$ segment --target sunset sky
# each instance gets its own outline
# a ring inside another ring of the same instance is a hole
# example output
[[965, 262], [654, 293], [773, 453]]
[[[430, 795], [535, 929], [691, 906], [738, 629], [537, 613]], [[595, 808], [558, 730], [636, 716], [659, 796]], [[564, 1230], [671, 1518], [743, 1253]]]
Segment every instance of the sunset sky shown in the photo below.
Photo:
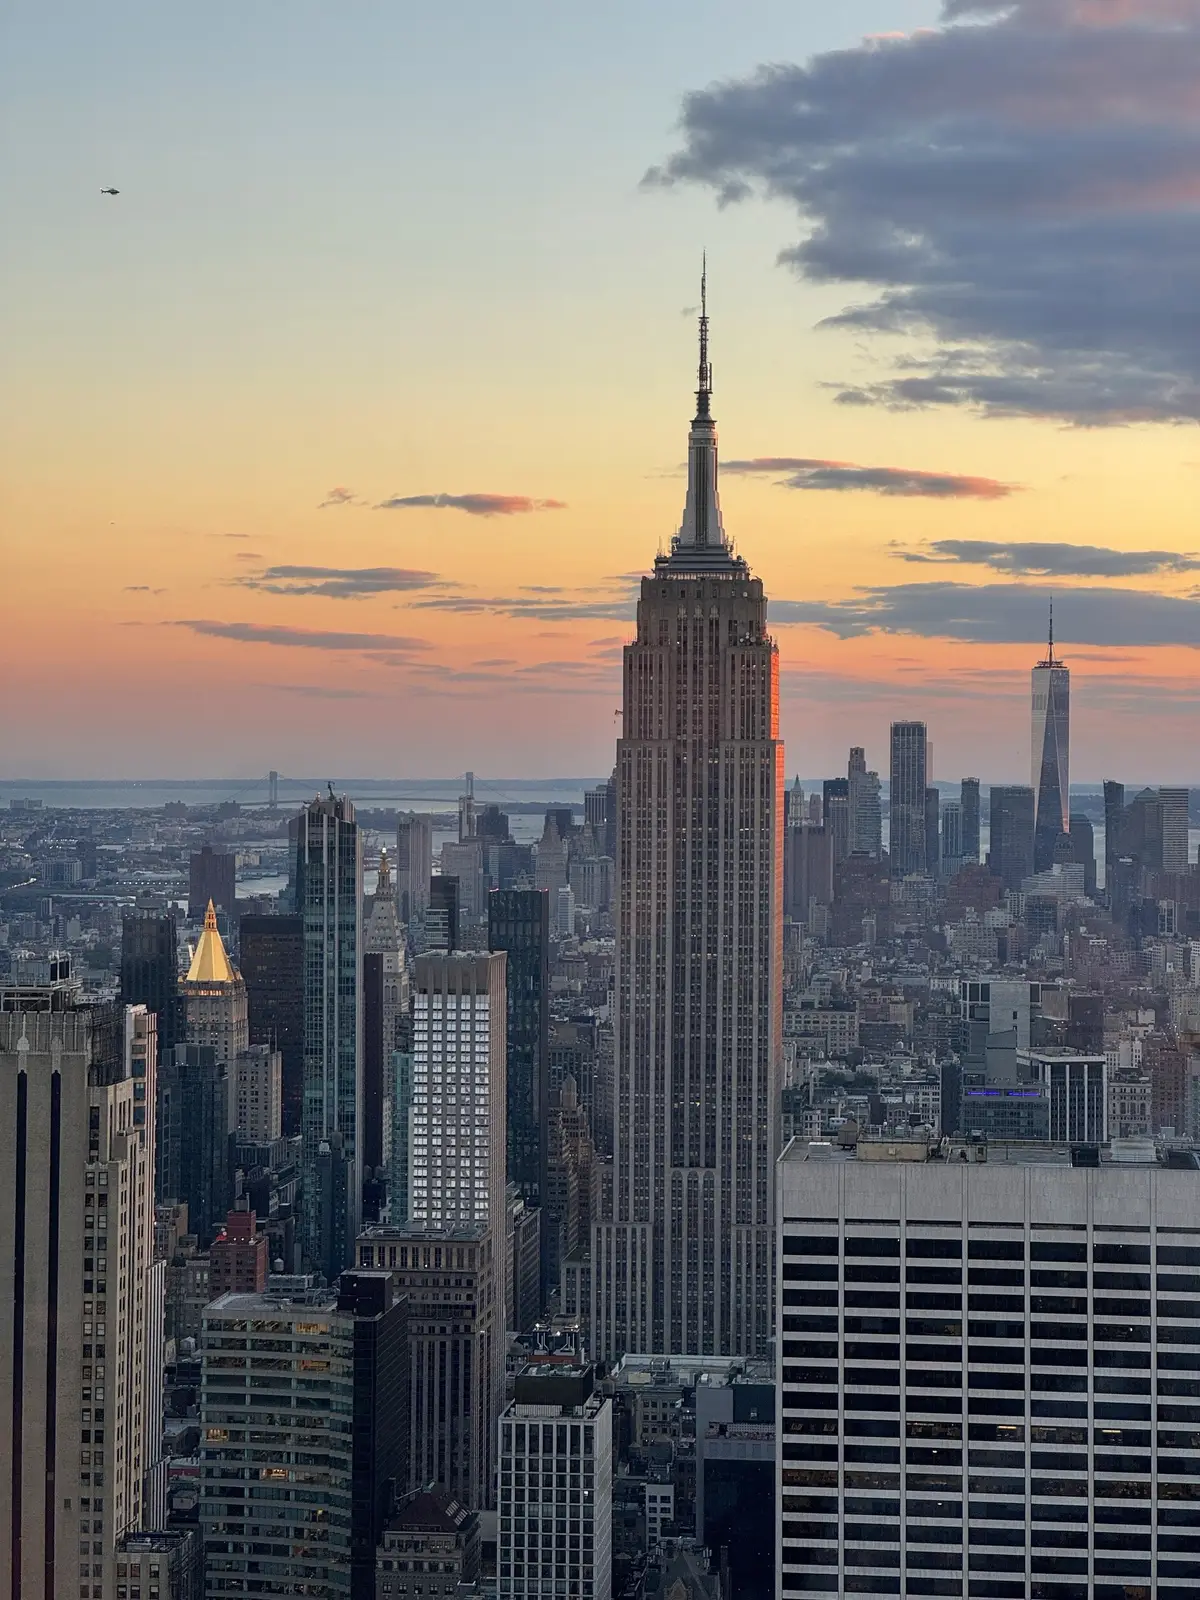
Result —
[[608, 0], [600, 7], [552, 1], [214, 0], [203, 6], [17, 0], [0, 15], [0, 582], [0, 777], [290, 773], [564, 775], [608, 770], [636, 580], [680, 523], [701, 251], [707, 249], [724, 524], [766, 586], [781, 654], [787, 770], [842, 772], [851, 742], [886, 774], [889, 720], [927, 719], [939, 777], [1028, 782], [1028, 670], [1041, 650], [1052, 591], [1060, 652], [1073, 670], [1073, 779], [1200, 782], [1200, 436], [1200, 0], [1029, 0], [1004, 8], [962, 0]]

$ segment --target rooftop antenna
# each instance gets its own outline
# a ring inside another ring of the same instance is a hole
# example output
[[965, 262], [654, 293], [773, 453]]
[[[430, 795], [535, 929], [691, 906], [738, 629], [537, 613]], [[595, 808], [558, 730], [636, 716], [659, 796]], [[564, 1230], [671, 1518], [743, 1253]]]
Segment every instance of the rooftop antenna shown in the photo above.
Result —
[[699, 361], [697, 403], [697, 417], [709, 418], [712, 387], [712, 371], [708, 356], [708, 324], [706, 289], [707, 280], [706, 250], [702, 255], [701, 301], [699, 324]]

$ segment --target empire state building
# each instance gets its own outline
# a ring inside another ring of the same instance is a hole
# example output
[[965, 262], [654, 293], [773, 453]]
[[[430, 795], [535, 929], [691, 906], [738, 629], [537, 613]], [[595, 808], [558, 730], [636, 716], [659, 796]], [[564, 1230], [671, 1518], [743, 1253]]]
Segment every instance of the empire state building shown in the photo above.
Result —
[[772, 1321], [774, 1174], [780, 1109], [783, 748], [778, 735], [778, 651], [767, 631], [764, 588], [725, 536], [719, 503], [706, 308], [702, 303], [697, 407], [689, 438], [687, 495], [682, 527], [641, 584], [636, 637], [624, 650], [623, 732], [617, 754], [614, 1162], [611, 1211], [592, 1230], [592, 1352], [604, 1360], [631, 1351], [671, 1354], [750, 1354], [766, 1352]]

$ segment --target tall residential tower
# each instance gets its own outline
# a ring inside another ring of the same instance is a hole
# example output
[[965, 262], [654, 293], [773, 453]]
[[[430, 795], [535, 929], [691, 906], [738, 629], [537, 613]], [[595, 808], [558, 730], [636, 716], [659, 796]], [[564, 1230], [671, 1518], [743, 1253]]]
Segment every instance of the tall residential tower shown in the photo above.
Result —
[[612, 1212], [593, 1229], [593, 1355], [607, 1360], [623, 1351], [732, 1354], [765, 1351], [771, 1336], [773, 1165], [778, 1149], [781, 1036], [783, 750], [778, 734], [778, 653], [767, 631], [764, 589], [724, 533], [717, 491], [717, 435], [712, 417], [707, 315], [702, 304], [697, 407], [689, 438], [687, 497], [681, 530], [641, 584], [636, 639], [624, 648], [623, 732], [617, 755], [614, 1174]]
[[351, 1261], [361, 1218], [364, 1086], [362, 981], [363, 969], [361, 840], [352, 803], [331, 793], [326, 797], [317, 796], [300, 815], [296, 869], [296, 903], [304, 922], [304, 1073], [302, 1114], [304, 1206], [303, 1249], [309, 1267], [332, 1281]]
[[1053, 612], [1051, 608], [1048, 652], [1031, 671], [1032, 736], [1031, 743], [1032, 788], [1035, 796], [1035, 840], [1034, 867], [1037, 872], [1048, 870], [1053, 863], [1055, 845], [1060, 835], [1069, 833], [1069, 759], [1070, 671], [1054, 654]]

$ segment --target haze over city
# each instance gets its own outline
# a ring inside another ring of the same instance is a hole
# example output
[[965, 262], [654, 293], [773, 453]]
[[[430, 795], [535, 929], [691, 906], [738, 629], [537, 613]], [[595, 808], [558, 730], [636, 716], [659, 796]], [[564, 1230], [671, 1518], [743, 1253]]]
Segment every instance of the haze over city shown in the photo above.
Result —
[[[1200, 628], [1196, 587], [1197, 419], [1195, 6], [1030, 0], [1013, 6], [850, 0], [838, 7], [617, 2], [595, 12], [533, 2], [492, 9], [293, 5], [22, 7], [0, 23], [6, 225], [0, 256], [6, 613], [4, 778], [251, 775], [267, 768], [380, 774], [606, 772], [637, 576], [677, 532], [701, 253], [706, 248], [725, 525], [766, 586], [782, 664], [781, 720], [790, 771], [836, 770], [847, 728], [880, 760], [891, 719], [923, 717], [937, 748], [936, 776], [1012, 781], [1026, 769], [1026, 683], [1054, 593], [1060, 650], [1074, 672], [1074, 779], [1098, 782], [1120, 749], [1122, 770], [1166, 783], [1200, 779], [1191, 730]], [[113, 732], [136, 709], [137, 738]]]

